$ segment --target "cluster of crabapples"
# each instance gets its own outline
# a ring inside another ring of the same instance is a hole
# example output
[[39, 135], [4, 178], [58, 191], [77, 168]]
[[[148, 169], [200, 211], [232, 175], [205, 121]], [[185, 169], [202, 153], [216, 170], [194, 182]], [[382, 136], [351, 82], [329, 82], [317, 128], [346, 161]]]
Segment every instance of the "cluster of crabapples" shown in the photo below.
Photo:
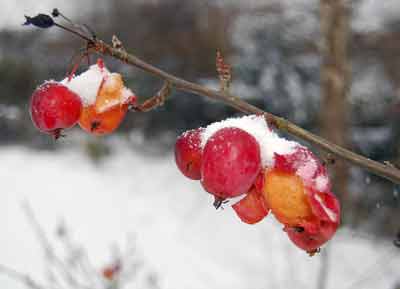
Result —
[[31, 97], [30, 106], [30, 112], [33, 123], [40, 131], [47, 133], [53, 136], [57, 139], [61, 134], [62, 130], [70, 128], [78, 123], [83, 130], [96, 135], [102, 135], [110, 133], [118, 127], [123, 119], [130, 105], [136, 103], [136, 96], [129, 89], [124, 86], [123, 80], [121, 75], [117, 73], [110, 73], [104, 65], [103, 61], [99, 59], [96, 64], [89, 67], [89, 69], [78, 76], [71, 75], [65, 79], [59, 82], [53, 81], [47, 81], [36, 89]]
[[331, 191], [331, 185], [326, 168], [309, 149], [293, 141], [289, 141], [279, 136], [269, 128], [262, 116], [247, 116], [240, 118], [234, 118], [212, 124], [207, 127], [188, 131], [178, 137], [175, 147], [175, 160], [180, 171], [188, 178], [200, 181], [204, 189], [215, 197], [215, 204], [216, 208], [225, 200], [242, 196], [240, 200], [231, 206], [242, 221], [248, 224], [255, 224], [267, 216], [270, 211], [283, 226], [290, 240], [297, 246], [312, 255], [334, 235], [340, 222], [340, 205], [335, 195]]

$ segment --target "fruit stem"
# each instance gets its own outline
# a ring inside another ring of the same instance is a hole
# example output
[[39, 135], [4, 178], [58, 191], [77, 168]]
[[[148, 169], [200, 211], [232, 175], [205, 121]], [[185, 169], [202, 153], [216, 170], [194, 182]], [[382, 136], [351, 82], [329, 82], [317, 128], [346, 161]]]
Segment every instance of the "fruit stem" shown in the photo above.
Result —
[[64, 137], [66, 136], [63, 134], [62, 133], [62, 129], [58, 128], [60, 129], [56, 129], [50, 133], [53, 137], [53, 138], [56, 142], [59, 138]]
[[213, 205], [217, 211], [220, 207], [222, 210], [222, 204], [228, 203], [226, 202], [228, 201], [224, 198], [216, 197], [215, 195], [214, 199], [215, 197], [213, 204]]

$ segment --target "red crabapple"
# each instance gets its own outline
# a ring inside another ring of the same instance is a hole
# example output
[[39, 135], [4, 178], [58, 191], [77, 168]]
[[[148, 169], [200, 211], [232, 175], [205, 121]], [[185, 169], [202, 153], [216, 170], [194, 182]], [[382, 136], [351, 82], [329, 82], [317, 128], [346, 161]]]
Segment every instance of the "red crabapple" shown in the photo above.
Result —
[[241, 220], [245, 223], [249, 224], [253, 224], [257, 223], [263, 219], [268, 215], [269, 211], [263, 198], [263, 196], [254, 186], [247, 195], [241, 200], [232, 206], [232, 207]]
[[245, 131], [241, 129], [233, 127], [227, 127], [219, 130], [210, 137], [204, 147], [201, 168], [201, 182], [205, 190], [218, 198], [223, 199], [239, 196], [249, 191], [261, 169], [260, 149], [258, 143], [254, 137]]
[[194, 180], [201, 180], [201, 175], [200, 171], [201, 167], [202, 152], [201, 143], [201, 135], [204, 129], [200, 127], [199, 129], [187, 131], [180, 136], [178, 138], [175, 145], [175, 160], [178, 167], [181, 172], [187, 177]]
[[323, 221], [320, 222], [319, 230], [314, 232], [309, 232], [303, 229], [294, 227], [286, 227], [285, 230], [287, 232], [288, 236], [293, 243], [298, 247], [306, 251], [311, 255], [315, 254], [321, 246], [332, 238], [338, 227], [339, 223], [335, 223]]
[[41, 131], [52, 135], [57, 139], [60, 135], [62, 129], [66, 129], [72, 127], [78, 122], [82, 108], [82, 103], [80, 97], [63, 85], [55, 82], [46, 82], [35, 90], [31, 97], [30, 106], [30, 112], [31, 118], [35, 126]]

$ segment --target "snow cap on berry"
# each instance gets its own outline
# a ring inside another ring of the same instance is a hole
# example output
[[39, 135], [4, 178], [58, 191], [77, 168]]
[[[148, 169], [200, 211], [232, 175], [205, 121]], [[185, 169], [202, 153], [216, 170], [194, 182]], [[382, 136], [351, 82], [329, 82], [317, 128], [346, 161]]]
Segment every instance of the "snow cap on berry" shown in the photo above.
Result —
[[95, 104], [100, 89], [104, 86], [108, 87], [121, 86], [121, 93], [115, 98], [109, 98], [99, 106], [96, 105], [96, 109], [100, 113], [105, 111], [116, 105], [127, 103], [136, 100], [134, 93], [129, 89], [123, 86], [123, 83], [121, 75], [117, 73], [111, 73], [104, 65], [103, 61], [101, 59], [95, 64], [90, 66], [88, 70], [77, 76], [73, 76], [72, 79], [67, 78], [61, 81], [61, 83], [68, 87], [72, 91], [79, 95], [81, 98], [84, 106], [89, 106]]
[[275, 160], [275, 153], [284, 155], [292, 153], [298, 144], [296, 142], [290, 141], [280, 137], [269, 128], [263, 116], [251, 115], [238, 118], [231, 118], [218, 122], [213, 123], [206, 127], [205, 131], [203, 132], [201, 145], [204, 147], [209, 138], [216, 132], [221, 129], [227, 127], [235, 127], [244, 130], [255, 138], [260, 146], [261, 159], [263, 167], [273, 167]]

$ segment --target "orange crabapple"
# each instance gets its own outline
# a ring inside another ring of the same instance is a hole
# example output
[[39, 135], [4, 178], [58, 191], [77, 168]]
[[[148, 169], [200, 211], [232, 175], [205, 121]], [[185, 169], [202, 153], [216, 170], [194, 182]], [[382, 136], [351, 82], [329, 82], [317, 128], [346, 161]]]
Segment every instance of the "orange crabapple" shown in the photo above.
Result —
[[201, 171], [200, 173], [201, 165], [202, 154], [201, 141], [201, 135], [204, 129], [202, 127], [197, 129], [188, 131], [184, 133], [178, 137], [175, 146], [175, 160], [178, 167], [182, 174], [191, 179], [196, 180], [201, 180]]
[[305, 221], [312, 219], [313, 215], [311, 207], [307, 199], [307, 197], [303, 183], [300, 177], [294, 174], [285, 172], [278, 170], [272, 169], [266, 171], [263, 195], [269, 207], [278, 221], [288, 226], [298, 226]]
[[111, 133], [117, 128], [118, 128], [128, 110], [129, 105], [136, 103], [136, 98], [131, 91], [125, 88], [121, 75], [116, 73], [106, 73], [102, 80], [97, 93], [95, 103], [84, 106], [79, 120], [79, 124], [81, 128], [90, 133], [97, 135], [103, 135]]
[[311, 254], [315, 253], [319, 248], [333, 236], [340, 222], [340, 205], [335, 195], [330, 192], [330, 184], [326, 169], [310, 151], [304, 147], [298, 146], [293, 153], [285, 155], [275, 155], [275, 163], [273, 168], [267, 169], [265, 173], [263, 195], [267, 204], [278, 221], [283, 224], [288, 235], [295, 245]]

